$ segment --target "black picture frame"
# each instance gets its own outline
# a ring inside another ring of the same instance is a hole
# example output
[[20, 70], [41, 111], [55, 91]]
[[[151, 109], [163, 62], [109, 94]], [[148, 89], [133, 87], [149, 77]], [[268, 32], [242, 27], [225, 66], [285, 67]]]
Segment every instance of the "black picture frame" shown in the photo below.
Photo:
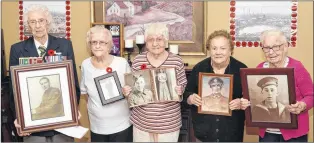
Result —
[[[94, 78], [95, 83], [98, 91], [101, 102], [103, 106], [117, 101], [121, 100], [125, 98], [122, 92], [122, 87], [116, 71], [113, 71], [113, 72], [102, 75]], [[101, 81], [103, 80], [107, 80], [112, 77], [114, 78], [115, 85], [116, 89], [117, 87], [118, 95], [114, 95], [114, 97], [107, 99], [105, 99], [104, 91], [102, 89]]]
[[[289, 103], [287, 104], [295, 104], [296, 102], [295, 83], [294, 72], [294, 68], [244, 68], [240, 70], [243, 93], [243, 97], [247, 99], [252, 102], [252, 95], [250, 95], [250, 86], [256, 85], [251, 83], [250, 84], [248, 76], [254, 76], [253, 79], [255, 76], [268, 77], [274, 77], [283, 75], [287, 77], [287, 83], [284, 83], [287, 85], [288, 89], [287, 88]], [[251, 105], [245, 110], [246, 124], [249, 127], [273, 128], [297, 129], [298, 127], [298, 122], [297, 115], [290, 113], [290, 123], [273, 122], [261, 121], [253, 121], [252, 110], [253, 106], [255, 105]]]

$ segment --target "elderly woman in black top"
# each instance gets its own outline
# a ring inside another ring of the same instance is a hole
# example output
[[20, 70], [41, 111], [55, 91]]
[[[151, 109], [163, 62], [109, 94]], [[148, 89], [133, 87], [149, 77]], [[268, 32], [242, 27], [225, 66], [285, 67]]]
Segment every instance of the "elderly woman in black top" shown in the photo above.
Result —
[[[240, 68], [247, 68], [247, 66], [241, 62], [237, 60], [231, 56], [233, 52], [233, 43], [231, 37], [226, 30], [221, 30], [213, 32], [208, 38], [207, 43], [207, 48], [209, 51], [211, 57], [207, 58], [195, 65], [189, 76], [188, 83], [184, 95], [184, 99], [188, 104], [192, 106], [192, 119], [195, 137], [200, 141], [205, 142], [214, 142], [218, 141], [227, 142], [242, 142], [243, 140], [244, 122], [245, 118], [243, 110], [239, 110], [241, 106], [240, 104], [240, 100], [242, 97], [242, 92], [240, 74]], [[202, 98], [198, 96], [198, 78], [199, 72], [222, 74], [233, 74], [233, 92], [233, 100], [229, 103], [229, 107], [232, 111], [232, 116], [225, 116], [206, 114], [197, 114], [197, 106], [200, 106], [202, 103]]]

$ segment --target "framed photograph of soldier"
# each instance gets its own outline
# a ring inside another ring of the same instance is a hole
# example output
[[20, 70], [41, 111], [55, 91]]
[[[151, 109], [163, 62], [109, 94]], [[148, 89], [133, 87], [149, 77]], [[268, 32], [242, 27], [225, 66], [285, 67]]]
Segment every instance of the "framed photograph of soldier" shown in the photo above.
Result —
[[123, 24], [119, 23], [109, 23], [105, 22], [107, 23], [91, 23], [91, 27], [93, 27], [97, 25], [102, 25], [111, 32], [112, 36], [113, 44], [113, 46], [111, 50], [110, 54], [117, 56], [121, 56], [122, 57], [124, 53], [123, 54], [124, 48], [124, 42], [123, 38], [124, 38], [123, 28]]
[[247, 126], [253, 127], [274, 128], [280, 128], [297, 129], [297, 116], [289, 112], [285, 107], [287, 105], [296, 103], [294, 72], [294, 68], [248, 68], [240, 70], [242, 82], [243, 97], [247, 99], [251, 102], [251, 106], [246, 109], [246, 122]]
[[19, 133], [30, 133], [55, 129], [74, 126], [78, 126], [78, 115], [76, 95], [73, 72], [72, 61], [62, 61], [64, 62], [47, 63], [12, 66], [10, 68], [13, 91], [17, 121], [22, 127], [17, 129]]
[[104, 105], [112, 103], [119, 100], [124, 99], [124, 96], [122, 92], [122, 87], [116, 71], [113, 71], [113, 72], [94, 78], [95, 83], [96, 85], [102, 105]]
[[232, 112], [229, 107], [229, 103], [232, 99], [233, 89], [233, 75], [226, 74], [222, 74], [204, 73], [200, 72], [199, 75], [199, 84], [198, 95], [202, 98], [202, 102], [201, 106], [198, 106], [198, 113], [205, 114], [221, 115], [226, 116], [231, 116]]
[[176, 73], [175, 69], [173, 68], [157, 68], [153, 69], [150, 69], [142, 70], [126, 74], [125, 75], [125, 81], [126, 85], [132, 87], [132, 91], [128, 97], [128, 101], [131, 108], [132, 107], [153, 103], [169, 101], [180, 101], [181, 97], [176, 93], [175, 88], [177, 84]]

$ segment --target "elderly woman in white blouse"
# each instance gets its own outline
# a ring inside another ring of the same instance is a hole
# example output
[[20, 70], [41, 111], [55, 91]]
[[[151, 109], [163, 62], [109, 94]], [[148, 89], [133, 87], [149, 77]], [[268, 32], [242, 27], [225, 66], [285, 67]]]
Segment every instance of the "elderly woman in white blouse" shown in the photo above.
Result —
[[87, 105], [89, 118], [90, 121], [91, 139], [92, 142], [132, 142], [132, 127], [129, 118], [130, 113], [126, 99], [120, 100], [116, 102], [104, 105], [102, 105], [94, 80], [94, 78], [108, 73], [108, 69], [112, 69], [112, 71], [116, 71], [123, 87], [124, 83], [124, 74], [130, 72], [130, 68], [127, 61], [123, 58], [114, 56], [109, 54], [113, 46], [113, 42], [111, 32], [103, 26], [96, 26], [89, 29], [86, 40], [87, 44], [90, 49], [93, 56], [86, 59], [82, 62], [81, 69], [81, 83], [80, 85], [81, 93], [88, 96], [88, 101]]

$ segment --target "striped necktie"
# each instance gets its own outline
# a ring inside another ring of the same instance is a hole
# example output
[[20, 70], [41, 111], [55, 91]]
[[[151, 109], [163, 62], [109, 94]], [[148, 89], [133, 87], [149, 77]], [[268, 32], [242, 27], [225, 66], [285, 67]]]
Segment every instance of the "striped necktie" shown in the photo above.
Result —
[[38, 49], [40, 51], [40, 55], [38, 56], [43, 57], [45, 55], [46, 51], [46, 47], [44, 46], [39, 46]]

